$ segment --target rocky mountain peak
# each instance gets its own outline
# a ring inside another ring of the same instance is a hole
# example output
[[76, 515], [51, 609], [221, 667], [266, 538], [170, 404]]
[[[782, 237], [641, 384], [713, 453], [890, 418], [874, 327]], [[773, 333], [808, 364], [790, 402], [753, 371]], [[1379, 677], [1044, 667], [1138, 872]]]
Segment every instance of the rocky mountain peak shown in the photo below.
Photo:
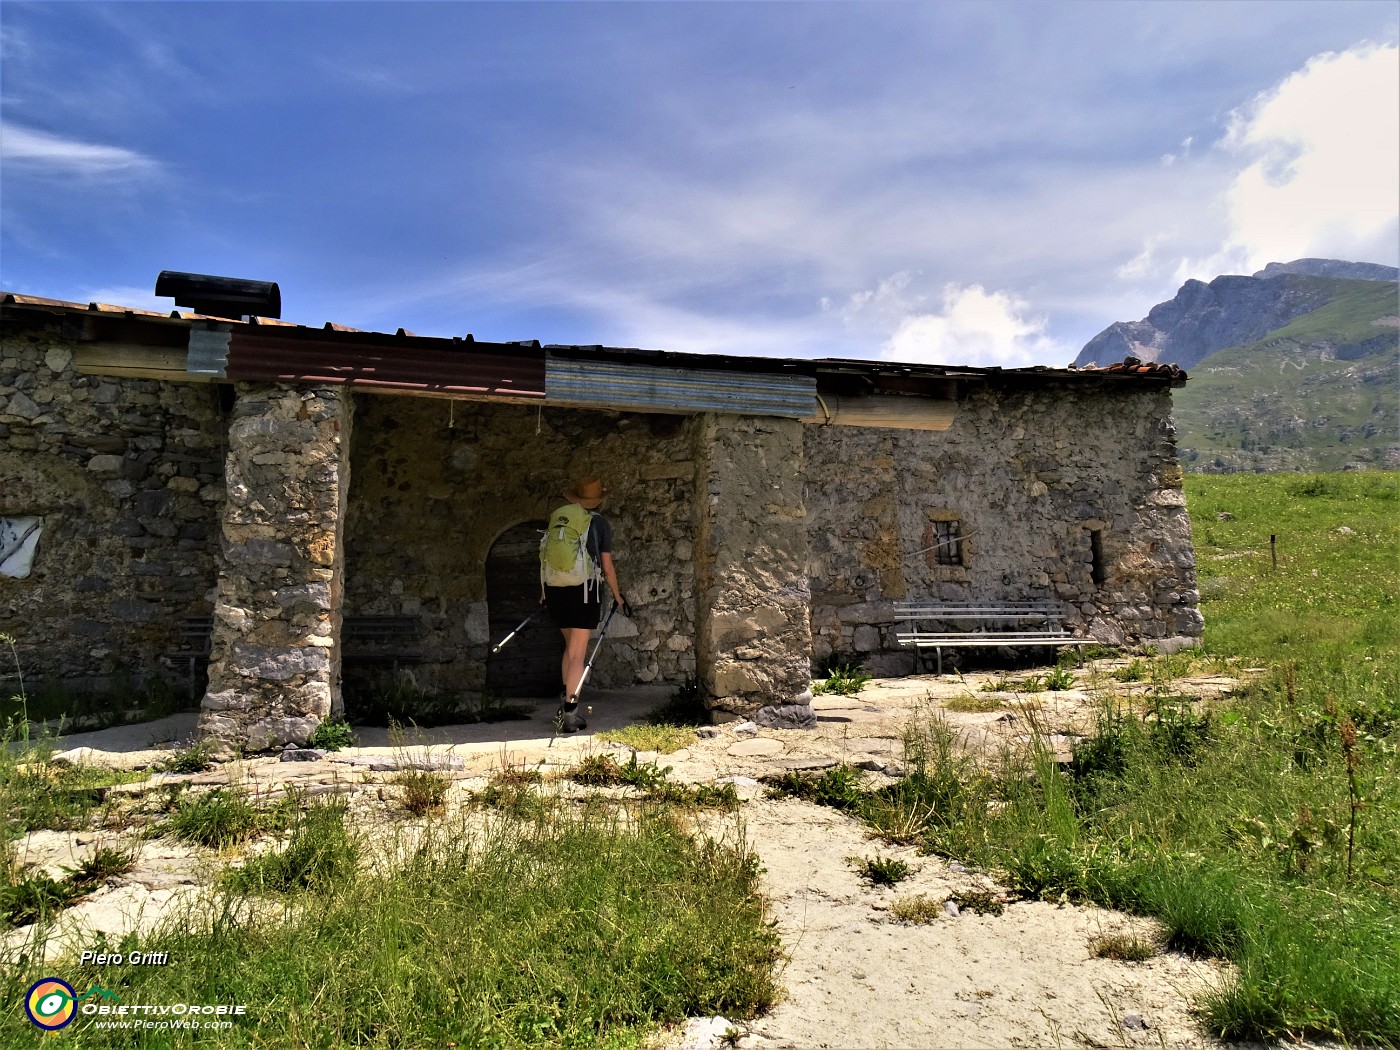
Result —
[[1335, 283], [1321, 278], [1356, 280], [1395, 280], [1400, 273], [1393, 267], [1333, 260], [1305, 259], [1287, 263], [1272, 263], [1254, 276], [1222, 275], [1208, 282], [1192, 279], [1185, 282], [1172, 300], [1155, 305], [1144, 319], [1134, 322], [1116, 322], [1088, 342], [1075, 360], [1074, 365], [1107, 364], [1131, 356], [1190, 369], [1215, 351], [1256, 341], [1298, 317], [1326, 305], [1336, 294]]

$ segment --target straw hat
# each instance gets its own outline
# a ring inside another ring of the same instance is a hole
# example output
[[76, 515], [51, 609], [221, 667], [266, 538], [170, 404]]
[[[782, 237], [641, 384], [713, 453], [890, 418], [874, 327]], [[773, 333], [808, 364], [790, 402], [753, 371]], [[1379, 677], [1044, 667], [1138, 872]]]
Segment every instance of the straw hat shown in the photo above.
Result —
[[603, 503], [610, 493], [601, 480], [596, 474], [589, 474], [580, 479], [575, 485], [565, 489], [563, 495], [568, 500], [590, 510], [594, 509]]

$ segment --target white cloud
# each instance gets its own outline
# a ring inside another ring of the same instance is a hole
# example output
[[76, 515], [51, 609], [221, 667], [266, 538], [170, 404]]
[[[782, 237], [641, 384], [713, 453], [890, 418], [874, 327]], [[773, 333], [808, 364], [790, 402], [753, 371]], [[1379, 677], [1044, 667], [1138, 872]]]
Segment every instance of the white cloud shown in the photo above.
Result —
[[1197, 273], [1251, 272], [1271, 261], [1287, 261], [1304, 256], [1394, 263], [1400, 236], [1400, 51], [1396, 46], [1367, 45], [1343, 52], [1318, 54], [1301, 69], [1233, 113], [1221, 149], [1245, 161], [1225, 195], [1229, 231], [1217, 256], [1185, 267]]
[[1027, 315], [1031, 304], [1006, 291], [987, 292], [981, 285], [948, 284], [943, 290], [942, 313], [914, 314], [904, 317], [883, 348], [883, 356], [888, 360], [945, 364], [1020, 367], [1055, 359], [1066, 361], [1073, 357], [1075, 351], [1046, 335], [1047, 319]]
[[105, 175], [136, 175], [154, 173], [159, 167], [157, 162], [139, 153], [124, 148], [80, 142], [11, 123], [0, 126], [0, 156], [5, 163], [46, 174]]

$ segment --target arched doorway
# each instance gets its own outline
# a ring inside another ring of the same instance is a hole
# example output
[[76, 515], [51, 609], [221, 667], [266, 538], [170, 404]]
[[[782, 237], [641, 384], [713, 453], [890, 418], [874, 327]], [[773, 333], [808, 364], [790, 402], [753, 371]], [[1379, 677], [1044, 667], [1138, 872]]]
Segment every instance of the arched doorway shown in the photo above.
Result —
[[493, 642], [502, 639], [528, 615], [538, 609], [540, 614], [502, 650], [487, 659], [486, 689], [507, 697], [556, 697], [561, 689], [560, 674], [563, 642], [561, 633], [539, 604], [539, 543], [547, 522], [523, 522], [505, 531], [493, 544], [488, 553], [485, 570], [490, 631]]

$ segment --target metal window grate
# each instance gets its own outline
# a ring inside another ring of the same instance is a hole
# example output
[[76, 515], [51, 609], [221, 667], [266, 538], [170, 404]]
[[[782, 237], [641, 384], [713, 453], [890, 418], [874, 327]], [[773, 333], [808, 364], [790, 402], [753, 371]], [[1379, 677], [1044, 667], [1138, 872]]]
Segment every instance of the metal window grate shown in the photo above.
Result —
[[933, 537], [936, 545], [933, 552], [937, 564], [942, 565], [961, 566], [963, 562], [959, 523], [955, 521], [933, 521]]

